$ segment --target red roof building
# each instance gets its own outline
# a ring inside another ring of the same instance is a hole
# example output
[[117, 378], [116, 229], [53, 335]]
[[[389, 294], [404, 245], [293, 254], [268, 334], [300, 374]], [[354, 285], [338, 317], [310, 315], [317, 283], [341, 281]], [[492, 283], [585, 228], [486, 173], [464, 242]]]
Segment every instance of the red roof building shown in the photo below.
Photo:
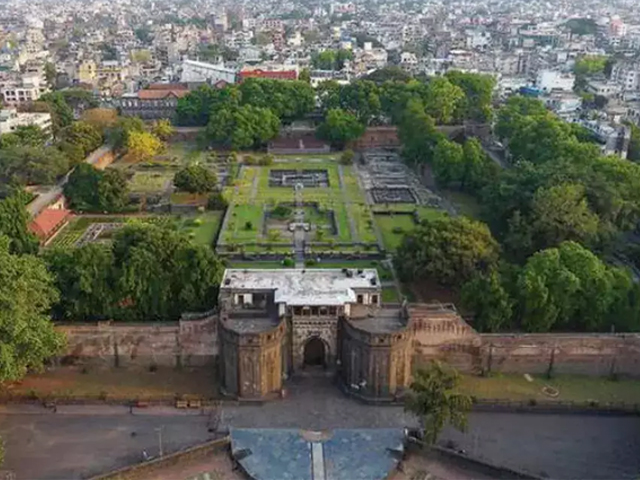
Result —
[[44, 244], [54, 236], [54, 234], [64, 227], [68, 222], [71, 216], [71, 211], [64, 209], [58, 209], [46, 208], [33, 219], [29, 225], [29, 230], [37, 236], [42, 244]]
[[119, 102], [120, 111], [123, 116], [137, 116], [145, 120], [170, 119], [174, 116], [179, 99], [187, 95], [189, 92], [187, 85], [179, 83], [168, 83], [164, 84], [152, 84], [147, 89], [141, 90], [136, 93], [123, 96]]
[[244, 70], [239, 72], [240, 82], [247, 78], [262, 78], [282, 80], [296, 80], [298, 76], [297, 70], [290, 70], [274, 71], [258, 69], [252, 70]]

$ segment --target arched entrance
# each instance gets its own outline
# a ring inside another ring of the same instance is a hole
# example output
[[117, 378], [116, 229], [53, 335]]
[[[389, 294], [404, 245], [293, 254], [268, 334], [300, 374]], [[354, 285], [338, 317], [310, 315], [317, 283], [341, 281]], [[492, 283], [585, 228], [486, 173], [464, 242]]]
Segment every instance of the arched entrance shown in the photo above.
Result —
[[304, 353], [303, 357], [305, 366], [325, 366], [326, 362], [325, 356], [326, 354], [325, 349], [325, 345], [322, 339], [318, 337], [311, 337], [306, 343], [304, 347]]

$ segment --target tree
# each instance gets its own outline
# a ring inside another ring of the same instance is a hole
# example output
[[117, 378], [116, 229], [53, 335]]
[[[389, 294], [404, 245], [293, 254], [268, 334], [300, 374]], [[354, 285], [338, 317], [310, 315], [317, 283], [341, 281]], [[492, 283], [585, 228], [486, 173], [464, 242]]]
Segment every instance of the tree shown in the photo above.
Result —
[[499, 273], [495, 270], [492, 270], [486, 274], [477, 274], [469, 281], [462, 286], [461, 293], [461, 299], [463, 307], [474, 313], [474, 328], [482, 332], [497, 332], [502, 328], [509, 325], [513, 312], [513, 301], [502, 285], [502, 281]]
[[446, 187], [461, 181], [464, 174], [464, 152], [462, 146], [443, 137], [437, 144], [433, 154], [433, 171], [438, 184]]
[[432, 117], [437, 124], [450, 124], [454, 119], [454, 115], [461, 107], [465, 100], [465, 93], [462, 88], [449, 81], [446, 77], [437, 77], [430, 80], [427, 86], [426, 96], [424, 102], [426, 113]]
[[249, 78], [242, 82], [238, 88], [241, 98], [241, 105], [270, 109], [282, 122], [290, 122], [303, 117], [315, 108], [315, 93], [310, 84], [302, 81], [289, 81], [255, 78]]
[[464, 431], [467, 425], [467, 414], [471, 407], [472, 401], [471, 397], [458, 392], [461, 377], [455, 370], [447, 369], [439, 362], [433, 361], [428, 369], [420, 368], [416, 371], [407, 396], [405, 400], [405, 409], [418, 417], [424, 430], [424, 440], [427, 445], [435, 444], [440, 434], [446, 425], [450, 424], [459, 430]]
[[145, 123], [138, 117], [120, 117], [116, 122], [115, 126], [110, 130], [107, 138], [116, 150], [121, 150], [127, 147], [130, 134], [135, 133], [140, 133], [145, 132]]
[[114, 300], [114, 263], [111, 249], [97, 243], [91, 243], [74, 249], [62, 248], [45, 251], [44, 258], [50, 271], [53, 275], [56, 287], [62, 294], [53, 308], [55, 318], [67, 321], [84, 321], [110, 318], [113, 312]]
[[59, 132], [59, 137], [62, 142], [66, 142], [80, 147], [83, 153], [83, 158], [101, 146], [104, 139], [101, 131], [89, 123], [82, 121], [78, 121], [73, 123]]
[[27, 146], [15, 146], [7, 148], [0, 149], [0, 185], [17, 185], [21, 186], [30, 185], [50, 185], [69, 170], [69, 160], [60, 150], [52, 146], [43, 147]]
[[596, 55], [586, 55], [576, 60], [574, 67], [574, 73], [578, 76], [591, 76], [604, 73], [604, 71], [608, 57]]
[[212, 117], [205, 131], [205, 140], [214, 145], [237, 150], [261, 146], [276, 136], [279, 131], [280, 123], [277, 117], [270, 109], [250, 106], [226, 108], [219, 111]]
[[4, 134], [0, 136], [0, 148], [8, 148], [18, 146], [43, 147], [49, 139], [49, 136], [41, 128], [36, 125], [24, 125], [16, 127], [11, 133]]
[[307, 83], [311, 83], [311, 79], [310, 72], [309, 68], [303, 68], [300, 72], [297, 80]]
[[37, 238], [28, 230], [29, 214], [26, 209], [28, 195], [21, 190], [18, 190], [8, 197], [0, 200], [0, 236], [6, 238], [10, 241], [9, 250], [10, 254], [35, 254], [38, 250], [38, 243]]
[[[614, 324], [638, 329], [637, 311], [632, 313], [634, 302], [634, 286], [628, 271], [608, 266], [591, 252], [575, 242], [564, 242], [557, 247], [541, 251], [530, 257], [521, 272], [517, 282], [521, 316], [521, 325], [527, 331], [544, 332], [554, 329], [569, 331], [606, 331]], [[632, 318], [619, 318], [631, 314]]]
[[629, 125], [631, 132], [631, 138], [628, 150], [628, 159], [635, 162], [640, 162], [640, 128], [633, 124]]
[[311, 62], [314, 68], [321, 70], [343, 70], [346, 60], [353, 60], [353, 53], [348, 50], [340, 49], [338, 50], [327, 50], [312, 54], [311, 58]]
[[46, 62], [44, 66], [44, 74], [45, 80], [50, 89], [55, 90], [57, 82], [57, 71], [54, 63]]
[[61, 92], [58, 91], [45, 94], [40, 97], [39, 101], [43, 102], [47, 105], [52, 116], [52, 120], [54, 135], [56, 134], [58, 129], [64, 128], [72, 123], [74, 119], [73, 110], [66, 101]]
[[165, 119], [157, 120], [153, 124], [151, 131], [155, 136], [164, 141], [166, 141], [172, 136], [175, 131], [173, 126], [170, 121]]
[[423, 103], [417, 99], [410, 99], [407, 105], [398, 127], [398, 135], [402, 144], [402, 156], [406, 163], [413, 166], [431, 162], [433, 158], [434, 150], [443, 136], [437, 131], [434, 120], [425, 113]]
[[217, 189], [211, 193], [208, 198], [207, 203], [207, 210], [217, 211], [218, 210], [225, 210], [228, 206], [228, 202], [225, 198], [221, 190]]
[[431, 278], [445, 285], [459, 286], [470, 279], [478, 271], [486, 271], [496, 264], [499, 256], [499, 247], [486, 225], [463, 217], [445, 217], [421, 223], [413, 232], [405, 236], [396, 256], [396, 262], [400, 276], [406, 280], [415, 280]]
[[161, 153], [165, 147], [162, 141], [152, 133], [146, 132], [133, 131], [128, 134], [127, 143], [127, 149], [128, 155], [138, 162], [150, 159]]
[[112, 169], [101, 171], [86, 163], [82, 163], [74, 169], [64, 187], [64, 193], [72, 209], [80, 211], [111, 212], [121, 211], [128, 202], [128, 194], [126, 178], [120, 170]]
[[217, 178], [215, 174], [204, 166], [198, 165], [190, 165], [183, 168], [175, 174], [174, 181], [174, 185], [179, 190], [194, 193], [205, 193], [210, 192], [217, 186]]
[[131, 224], [116, 234], [113, 250], [115, 268], [118, 273], [116, 288], [119, 298], [116, 316], [123, 319], [163, 320], [174, 319], [186, 311], [202, 311], [210, 309], [215, 305], [218, 287], [223, 269], [222, 265], [210, 248], [191, 244], [187, 238], [175, 231], [148, 224]]
[[328, 111], [324, 122], [318, 128], [317, 133], [318, 137], [327, 141], [335, 148], [342, 149], [345, 145], [361, 136], [365, 130], [365, 126], [359, 122], [356, 116], [339, 108], [335, 108]]
[[94, 127], [104, 135], [108, 129], [113, 128], [116, 124], [118, 120], [117, 112], [115, 109], [103, 108], [92, 108], [84, 111], [81, 118], [82, 121]]
[[204, 85], [186, 95], [178, 100], [175, 120], [177, 125], [184, 126], [204, 126], [208, 124], [211, 117], [211, 112], [218, 111], [224, 108], [230, 108], [238, 106], [242, 95], [236, 86], [231, 86], [221, 89], [214, 88], [207, 85]]
[[466, 97], [466, 101], [460, 104], [457, 115], [455, 115], [457, 119], [467, 119], [479, 122], [487, 122], [491, 120], [492, 114], [492, 103], [493, 91], [495, 87], [495, 80], [492, 76], [480, 74], [468, 73], [453, 70], [446, 73], [446, 76], [452, 84], [461, 88], [464, 92]]
[[534, 244], [541, 249], [557, 245], [567, 240], [572, 240], [589, 244], [593, 244], [598, 233], [599, 225], [599, 217], [591, 211], [586, 199], [584, 187], [574, 184], [560, 184], [552, 187], [537, 189], [533, 199], [531, 224], [533, 228]]
[[44, 361], [59, 352], [63, 344], [63, 338], [54, 328], [49, 317], [49, 310], [58, 297], [53, 281], [42, 260], [34, 256], [12, 254], [10, 250], [10, 240], [6, 237], [0, 237], [0, 296], [3, 300], [0, 312], [0, 343], [2, 347], [2, 362], [0, 362], [0, 381], [15, 381], [23, 377], [29, 369], [41, 369]]

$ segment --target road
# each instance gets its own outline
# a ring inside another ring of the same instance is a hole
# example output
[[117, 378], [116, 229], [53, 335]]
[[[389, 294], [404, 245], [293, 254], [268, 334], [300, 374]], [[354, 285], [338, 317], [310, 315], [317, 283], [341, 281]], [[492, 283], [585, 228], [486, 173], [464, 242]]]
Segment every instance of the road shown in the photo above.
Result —
[[[67, 183], [69, 176], [71, 172], [69, 172], [54, 186], [53, 186], [46, 192], [41, 194], [26, 207], [31, 216], [35, 216], [45, 208], [56, 200], [62, 193], [64, 185]], [[91, 153], [85, 160], [85, 162], [94, 165], [100, 158], [100, 157], [110, 150], [111, 146], [103, 146]]]
[[[57, 413], [50, 413], [41, 407], [0, 409], [0, 432], [6, 443], [6, 460], [4, 468], [15, 471], [18, 480], [79, 478], [132, 463], [141, 459], [143, 449], [152, 456], [158, 452], [158, 428], [162, 427], [164, 453], [199, 443], [213, 437], [208, 415], [171, 409], [135, 410], [132, 415], [126, 407], [58, 407]], [[637, 479], [640, 470], [640, 417], [491, 413], [479, 412], [470, 414], [470, 429], [465, 435], [447, 430], [443, 436], [442, 443], [450, 441], [473, 456], [552, 478], [591, 479]], [[414, 419], [404, 413], [401, 407], [382, 407], [363, 405], [340, 394], [330, 382], [314, 378], [300, 380], [292, 384], [287, 398], [281, 401], [258, 405], [226, 406], [222, 408], [220, 430], [235, 427], [307, 428], [311, 429], [332, 428], [401, 427], [414, 424]]]

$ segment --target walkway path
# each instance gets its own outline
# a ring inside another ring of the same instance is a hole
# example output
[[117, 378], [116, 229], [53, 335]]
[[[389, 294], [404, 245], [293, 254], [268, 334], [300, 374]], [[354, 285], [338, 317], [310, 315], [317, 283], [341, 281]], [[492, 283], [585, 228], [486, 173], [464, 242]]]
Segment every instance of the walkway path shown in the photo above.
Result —
[[250, 200], [252, 204], [254, 202], [258, 192], [258, 189], [260, 177], [260, 170], [257, 170], [257, 171], [253, 179], [252, 186], [251, 185]]
[[[35, 216], [54, 202], [62, 195], [64, 186], [68, 181], [69, 177], [73, 170], [72, 168], [56, 185], [53, 186], [47, 191], [39, 195], [35, 200], [28, 204], [26, 208], [31, 216]], [[84, 162], [93, 165], [98, 162], [103, 155], [110, 151], [112, 147], [107, 145], [104, 145], [93, 152], [85, 158]]]
[[338, 166], [339, 184], [343, 202], [345, 206], [349, 223], [351, 237], [351, 241], [354, 243], [361, 241], [354, 221], [351, 212], [351, 202], [346, 193], [344, 181], [344, 174], [343, 167], [340, 163]]

